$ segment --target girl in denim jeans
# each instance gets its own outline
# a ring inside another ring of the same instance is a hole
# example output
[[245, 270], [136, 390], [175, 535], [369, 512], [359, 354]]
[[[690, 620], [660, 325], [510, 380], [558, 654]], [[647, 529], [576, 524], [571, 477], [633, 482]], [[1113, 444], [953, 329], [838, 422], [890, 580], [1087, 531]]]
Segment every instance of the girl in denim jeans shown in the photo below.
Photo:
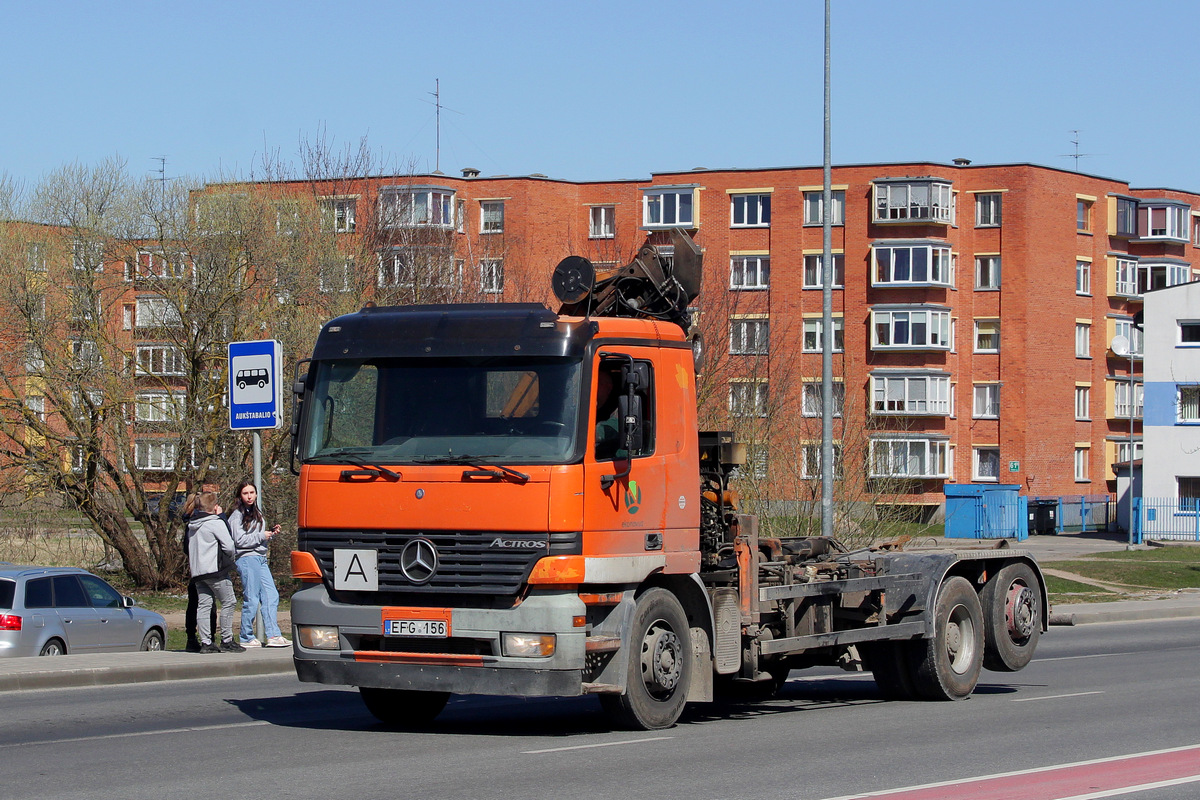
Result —
[[[237, 550], [236, 565], [243, 585], [244, 601], [241, 618], [240, 643], [246, 647], [287, 647], [292, 643], [282, 636], [277, 619], [279, 596], [267, 559], [269, 539], [281, 531], [278, 524], [268, 530], [257, 500], [257, 487], [251, 481], [244, 481], [237, 487], [237, 505], [228, 518]], [[264, 621], [266, 642], [259, 642], [254, 633], [253, 620], [261, 607]]]

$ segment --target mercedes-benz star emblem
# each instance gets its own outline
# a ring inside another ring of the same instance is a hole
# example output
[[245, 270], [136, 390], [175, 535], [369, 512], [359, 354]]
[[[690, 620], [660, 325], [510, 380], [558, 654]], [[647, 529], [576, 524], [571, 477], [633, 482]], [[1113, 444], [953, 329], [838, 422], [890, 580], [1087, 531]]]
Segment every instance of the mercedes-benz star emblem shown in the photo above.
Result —
[[423, 538], [416, 538], [409, 541], [405, 546], [400, 555], [400, 566], [403, 573], [411, 583], [418, 585], [426, 583], [432, 578], [438, 568], [438, 555], [436, 547], [430, 540]]

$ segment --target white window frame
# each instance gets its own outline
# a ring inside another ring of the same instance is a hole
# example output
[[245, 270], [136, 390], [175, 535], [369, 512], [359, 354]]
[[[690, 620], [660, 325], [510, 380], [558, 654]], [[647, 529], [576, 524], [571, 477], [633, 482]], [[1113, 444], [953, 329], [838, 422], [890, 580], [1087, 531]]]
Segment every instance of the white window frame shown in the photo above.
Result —
[[1000, 417], [1000, 383], [978, 383], [973, 385], [973, 398], [972, 417], [978, 419], [995, 419]]
[[1139, 296], [1138, 286], [1139, 282], [1139, 267], [1137, 258], [1123, 257], [1117, 257], [1114, 265], [1115, 277], [1115, 294], [1133, 297]]
[[[823, 317], [805, 317], [802, 324], [802, 353], [823, 353]], [[832, 353], [844, 353], [844, 318], [839, 315], [832, 318], [834, 336]]]
[[730, 227], [735, 228], [770, 228], [771, 206], [771, 193], [760, 193], [733, 193], [730, 197]]
[[139, 375], [150, 375], [166, 377], [171, 376], [186, 376], [186, 366], [183, 350], [176, 346], [168, 344], [140, 344], [135, 347], [135, 372]]
[[[951, 287], [953, 283], [951, 249], [948, 244], [925, 242], [886, 242], [872, 243], [872, 286], [880, 287], [895, 286], [940, 286]], [[925, 275], [922, 279], [916, 276], [918, 252], [924, 260]], [[899, 257], [904, 252], [908, 257]]]
[[975, 227], [1000, 227], [1002, 222], [1002, 192], [990, 192], [988, 193], [976, 193], [975, 198]]
[[1169, 262], [1155, 262], [1138, 260], [1138, 297], [1150, 290], [1169, 287], [1189, 282], [1191, 278], [1191, 270], [1189, 265]]
[[[1130, 417], [1129, 397], [1130, 391], [1130, 381], [1126, 378], [1117, 377], [1114, 382], [1114, 417], [1126, 419]], [[1142, 382], [1135, 380], [1133, 384], [1133, 396], [1134, 402], [1133, 415], [1135, 420], [1143, 417], [1144, 407], [1144, 386]]]
[[141, 439], [134, 442], [134, 463], [138, 469], [148, 471], [171, 471], [175, 469], [178, 455], [178, 446], [177, 442], [165, 439]]
[[487, 258], [481, 260], [479, 264], [480, 280], [480, 289], [483, 294], [502, 294], [504, 290], [504, 260], [500, 258]]
[[589, 209], [589, 239], [610, 239], [615, 237], [615, 205], [604, 205], [602, 206], [594, 206]]
[[1124, 336], [1129, 344], [1129, 352], [1126, 356], [1138, 359], [1144, 357], [1144, 342], [1145, 336], [1144, 331], [1137, 328], [1133, 323], [1133, 319], [1116, 319], [1114, 323], [1115, 335]]
[[980, 290], [999, 290], [1001, 286], [1001, 257], [997, 255], [975, 256], [975, 289]]
[[731, 381], [729, 385], [729, 409], [731, 416], [741, 418], [757, 417], [762, 418], [767, 417], [768, 384], [767, 380], [750, 380], [748, 381]]
[[1076, 231], [1079, 233], [1090, 233], [1092, 230], [1092, 211], [1094, 202], [1083, 198], [1077, 198], [1077, 226]]
[[1090, 483], [1090, 447], [1074, 447], [1074, 480], [1078, 483]]
[[381, 188], [379, 196], [379, 213], [380, 227], [385, 229], [417, 227], [445, 229], [455, 229], [456, 196], [454, 190], [444, 187], [398, 186]]
[[1074, 393], [1075, 416], [1075, 420], [1080, 421], [1091, 421], [1090, 396], [1090, 386], [1084, 385], [1076, 385]]
[[[1187, 348], [1200, 347], [1200, 320], [1189, 320], [1181, 319], [1177, 321], [1177, 334], [1176, 347]], [[1185, 337], [1185, 331], [1196, 335]]]
[[1083, 259], [1077, 259], [1076, 264], [1076, 295], [1091, 295], [1091, 262]]
[[645, 190], [643, 196], [643, 227], [656, 229], [673, 228], [693, 228], [696, 210], [695, 187], [662, 187]]
[[[802, 287], [806, 289], [823, 289], [823, 254], [809, 254], [804, 256], [803, 280]], [[844, 253], [832, 253], [831, 257], [834, 262], [832, 289], [844, 289], [845, 261]]]
[[[1164, 240], [1188, 242], [1190, 207], [1180, 205], [1159, 203], [1155, 204], [1138, 203], [1138, 240]], [[1151, 227], [1160, 221], [1154, 219], [1158, 211], [1162, 213], [1161, 227]]]
[[1200, 424], [1200, 385], [1190, 384], [1181, 384], [1176, 386], [1176, 424]]
[[182, 417], [187, 394], [180, 392], [140, 392], [135, 395], [135, 421], [147, 423], [163, 423], [176, 421]]
[[[950, 326], [951, 314], [949, 309], [935, 308], [904, 307], [900, 308], [872, 308], [871, 313], [871, 350], [950, 350], [952, 345]], [[919, 324], [925, 331], [924, 341], [913, 341], [913, 332]], [[887, 330], [887, 341], [880, 340], [880, 328]]]
[[[823, 191], [804, 191], [804, 226], [824, 225], [822, 210], [824, 200]], [[845, 218], [845, 190], [831, 190], [831, 226], [843, 226]]]
[[486, 200], [480, 202], [480, 234], [500, 234], [504, 232], [505, 224], [505, 202], [501, 200]]
[[1076, 358], [1086, 359], [1091, 357], [1090, 349], [1091, 323], [1085, 323], [1077, 322], [1075, 326], [1075, 352]]
[[949, 375], [918, 374], [877, 374], [871, 374], [871, 414], [883, 416], [947, 416], [951, 410], [951, 380]]
[[770, 256], [764, 255], [737, 255], [731, 256], [730, 267], [730, 290], [761, 290], [769, 288], [770, 268]]
[[1116, 200], [1116, 221], [1115, 236], [1136, 238], [1138, 229], [1138, 217], [1137, 213], [1138, 203], [1136, 199], [1119, 197]]
[[354, 259], [350, 255], [340, 259], [335, 255], [331, 261], [322, 263], [318, 269], [318, 287], [320, 292], [329, 294], [350, 292], [353, 287]]
[[989, 318], [991, 319], [974, 319], [973, 352], [985, 354], [999, 353], [1001, 344], [1001, 323], [999, 319]]
[[[806, 442], [801, 445], [800, 472], [800, 477], [804, 479], [821, 479], [821, 452], [822, 446], [820, 442]], [[843, 470], [842, 447], [840, 443], [834, 442], [832, 446], [834, 480], [839, 480], [843, 478]]]
[[[802, 386], [802, 417], [822, 417], [822, 384], [817, 381], [803, 381]], [[834, 381], [832, 385], [833, 393], [833, 418], [842, 418], [845, 401], [845, 384], [841, 381]]]
[[68, 343], [69, 350], [75, 368], [80, 369], [98, 367], [102, 367], [104, 362], [98, 343], [93, 340], [73, 340]]
[[135, 317], [134, 324], [136, 329], [155, 328], [170, 328], [182, 326], [182, 317], [177, 307], [169, 299], [162, 297], [137, 297], [136, 302]]
[[[972, 480], [978, 482], [993, 482], [998, 483], [1000, 479], [1000, 448], [991, 446], [978, 446], [972, 448]], [[994, 474], [990, 474], [994, 463]]]
[[732, 318], [730, 322], [730, 338], [729, 351], [731, 355], [767, 355], [769, 351], [769, 319], [755, 318]]
[[953, 222], [953, 192], [951, 183], [935, 180], [916, 180], [912, 181], [881, 181], [873, 184], [873, 221], [877, 223], [911, 221], [929, 221], [949, 224]]
[[321, 198], [321, 205], [323, 216], [323, 223], [327, 230], [331, 230], [335, 233], [356, 233], [356, 220], [357, 198]]
[[950, 477], [950, 440], [915, 437], [871, 438], [869, 462], [870, 478], [946, 479]]

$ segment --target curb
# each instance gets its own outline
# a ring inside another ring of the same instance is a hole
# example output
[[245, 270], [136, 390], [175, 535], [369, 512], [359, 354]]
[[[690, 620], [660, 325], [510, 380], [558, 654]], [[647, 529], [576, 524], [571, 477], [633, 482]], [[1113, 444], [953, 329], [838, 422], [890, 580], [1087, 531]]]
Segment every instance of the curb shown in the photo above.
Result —
[[1143, 609], [1138, 608], [1114, 610], [1073, 610], [1066, 612], [1051, 613], [1048, 621], [1050, 626], [1073, 626], [1083, 624], [1134, 621], [1148, 621], [1194, 617], [1200, 617], [1200, 607], [1181, 607], [1159, 608], [1151, 607]]
[[[116, 659], [105, 656], [63, 656], [50, 659], [40, 658], [18, 659], [24, 663], [11, 665], [18, 668], [0, 674], [0, 691], [30, 690], [110, 685], [190, 679], [294, 673], [294, 664], [290, 648], [277, 655], [273, 653], [247, 658], [242, 654], [209, 654], [203, 655], [175, 652], [132, 654], [114, 654]], [[80, 659], [80, 666], [68, 666], [62, 662]], [[55, 662], [54, 666], [44, 664], [48, 660]]]

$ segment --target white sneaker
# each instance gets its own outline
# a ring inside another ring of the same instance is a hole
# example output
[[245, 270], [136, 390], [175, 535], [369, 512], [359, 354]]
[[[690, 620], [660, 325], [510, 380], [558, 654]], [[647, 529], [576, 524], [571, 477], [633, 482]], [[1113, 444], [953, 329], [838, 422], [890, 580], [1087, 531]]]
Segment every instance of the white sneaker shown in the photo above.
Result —
[[269, 638], [264, 645], [266, 647], [290, 647], [292, 643], [281, 635]]
[[252, 638], [249, 640], [240, 640], [240, 644], [244, 647], [249, 648], [254, 648], [261, 647], [262, 643], [256, 638]]

